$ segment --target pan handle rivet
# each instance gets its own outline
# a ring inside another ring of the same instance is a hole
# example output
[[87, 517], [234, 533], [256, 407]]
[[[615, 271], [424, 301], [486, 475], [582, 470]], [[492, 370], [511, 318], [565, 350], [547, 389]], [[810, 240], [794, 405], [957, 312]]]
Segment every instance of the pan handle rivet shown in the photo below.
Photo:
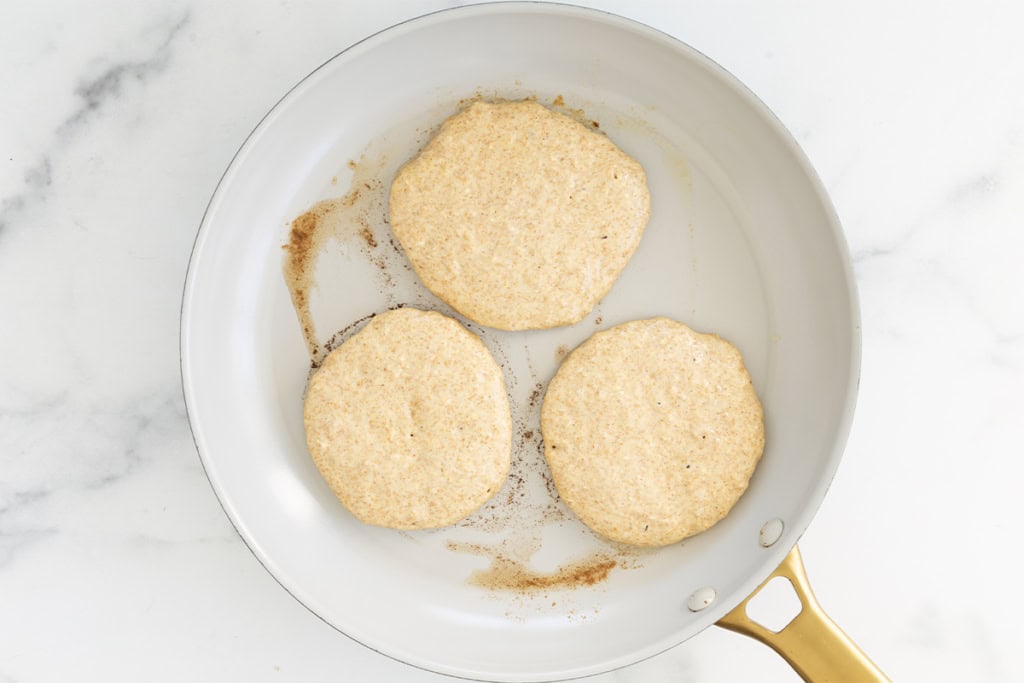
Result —
[[781, 519], [775, 518], [765, 523], [761, 528], [759, 534], [759, 542], [762, 547], [770, 547], [776, 543], [781, 537], [784, 529], [784, 523]]
[[694, 612], [700, 611], [712, 604], [716, 597], [716, 591], [710, 587], [704, 587], [693, 592], [689, 598], [687, 605], [690, 610]]

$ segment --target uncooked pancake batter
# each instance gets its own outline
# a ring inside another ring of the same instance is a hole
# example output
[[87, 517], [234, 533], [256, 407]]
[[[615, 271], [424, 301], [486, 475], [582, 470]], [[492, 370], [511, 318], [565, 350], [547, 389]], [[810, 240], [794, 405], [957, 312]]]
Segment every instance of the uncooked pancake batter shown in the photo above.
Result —
[[447, 120], [421, 153], [401, 169], [392, 183], [389, 204], [391, 226], [416, 271], [428, 289], [465, 316], [481, 324], [505, 330], [541, 329], [579, 322], [609, 290], [639, 244], [650, 213], [650, 199], [643, 168], [604, 135], [594, 132], [575, 120], [532, 101], [494, 103], [477, 102]]
[[550, 383], [542, 407], [542, 428], [546, 456], [559, 496], [591, 529], [612, 540], [642, 546], [664, 546], [705, 530], [723, 518], [744, 492], [764, 449], [765, 438], [762, 408], [738, 349], [716, 335], [696, 333], [681, 323], [665, 318], [628, 322], [592, 336], [569, 355]]
[[308, 448], [319, 471], [340, 501], [359, 519], [369, 524], [400, 529], [440, 528], [463, 519], [498, 492], [509, 472], [511, 452], [511, 416], [503, 373], [481, 341], [458, 322], [439, 313], [403, 308], [376, 315], [364, 328], [329, 354], [310, 380], [305, 401], [304, 418]]

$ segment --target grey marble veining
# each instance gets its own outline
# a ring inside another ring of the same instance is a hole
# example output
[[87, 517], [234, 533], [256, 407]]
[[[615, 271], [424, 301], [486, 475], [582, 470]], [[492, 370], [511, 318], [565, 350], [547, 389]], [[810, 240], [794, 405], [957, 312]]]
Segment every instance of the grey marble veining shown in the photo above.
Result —
[[29, 207], [45, 200], [53, 182], [52, 173], [53, 157], [95, 119], [104, 105], [121, 97], [127, 82], [142, 85], [166, 69], [171, 59], [175, 40], [189, 23], [190, 13], [186, 11], [177, 18], [159, 23], [140, 38], [147, 43], [156, 42], [147, 46], [148, 53], [141, 58], [114, 62], [97, 75], [85, 75], [74, 90], [79, 105], [56, 127], [50, 148], [41, 152], [35, 161], [23, 173], [23, 189], [13, 194], [5, 194], [0, 201], [0, 234], [11, 227], [17, 216]]

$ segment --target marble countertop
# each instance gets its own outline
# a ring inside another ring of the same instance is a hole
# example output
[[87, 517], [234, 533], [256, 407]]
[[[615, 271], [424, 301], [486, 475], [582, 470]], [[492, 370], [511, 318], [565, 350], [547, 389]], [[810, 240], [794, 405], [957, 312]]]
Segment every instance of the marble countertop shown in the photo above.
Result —
[[[178, 360], [179, 309], [188, 258], [202, 214], [221, 174], [250, 130], [289, 87], [347, 45], [400, 20], [457, 3], [427, 0], [393, 2], [129, 0], [51, 1], [0, 5], [0, 359], [0, 681], [441, 681], [447, 679], [386, 658], [348, 639], [307, 611], [276, 583], [235, 533], [203, 473], [184, 410]], [[1021, 564], [1015, 541], [1023, 521], [1024, 408], [1024, 59], [1019, 33], [1024, 14], [1016, 3], [951, 0], [942, 3], [648, 2], [599, 1], [589, 4], [651, 24], [686, 41], [730, 70], [768, 104], [799, 141], [831, 194], [853, 253], [863, 315], [863, 371], [859, 402], [846, 454], [829, 494], [800, 545], [814, 586], [825, 608], [895, 681], [1024, 681]], [[668, 652], [593, 681], [796, 681], [798, 677], [769, 649], [732, 633], [712, 628]]]

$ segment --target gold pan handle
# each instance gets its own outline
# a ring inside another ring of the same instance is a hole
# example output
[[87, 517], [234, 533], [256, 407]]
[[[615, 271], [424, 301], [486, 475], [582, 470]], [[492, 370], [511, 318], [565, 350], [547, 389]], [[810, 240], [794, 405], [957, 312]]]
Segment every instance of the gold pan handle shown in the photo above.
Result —
[[[746, 635], [767, 645], [778, 652], [804, 680], [813, 683], [889, 683], [889, 679], [823, 611], [814, 596], [806, 576], [798, 548], [794, 547], [780, 565], [756, 590], [735, 608], [717, 622], [717, 626]], [[783, 577], [790, 581], [801, 603], [801, 611], [782, 630], [775, 632], [751, 620], [746, 610], [748, 604], [774, 577]]]

